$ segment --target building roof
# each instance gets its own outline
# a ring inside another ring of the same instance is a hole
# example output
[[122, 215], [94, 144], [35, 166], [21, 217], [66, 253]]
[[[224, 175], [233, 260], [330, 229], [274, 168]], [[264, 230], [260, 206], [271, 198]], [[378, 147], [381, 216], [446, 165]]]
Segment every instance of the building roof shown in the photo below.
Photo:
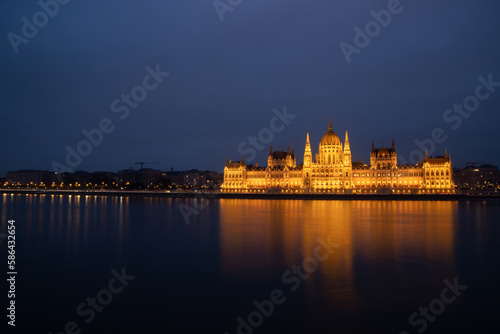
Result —
[[371, 152], [375, 154], [377, 156], [383, 155], [387, 155], [391, 156], [394, 152], [394, 154], [396, 153], [394, 140], [393, 138], [391, 148], [375, 148], [373, 139], [372, 142], [372, 150]]
[[325, 145], [341, 145], [341, 142], [338, 136], [332, 129], [331, 122], [331, 118], [330, 118], [328, 131], [325, 133], [320, 142], [320, 146]]
[[273, 152], [271, 156], [272, 156], [272, 158], [277, 160], [278, 159], [286, 159], [287, 155], [288, 155], [286, 151], [276, 151], [274, 152]]
[[431, 157], [426, 157], [428, 158], [424, 161], [432, 165], [437, 164], [443, 164], [450, 161], [449, 156], [437, 156], [433, 158]]
[[378, 148], [371, 151], [377, 156], [381, 156], [386, 155], [390, 156], [394, 153], [396, 152], [391, 149], [392, 148]]
[[362, 162], [360, 161], [358, 162], [352, 162], [352, 168], [355, 169], [366, 169], [371, 168]]

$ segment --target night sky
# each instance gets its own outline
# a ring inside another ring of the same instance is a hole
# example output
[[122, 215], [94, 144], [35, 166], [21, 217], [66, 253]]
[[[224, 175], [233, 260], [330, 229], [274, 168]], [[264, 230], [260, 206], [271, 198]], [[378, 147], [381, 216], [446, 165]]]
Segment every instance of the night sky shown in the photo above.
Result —
[[[216, 11], [213, 0], [138, 0], [60, 1], [59, 8], [47, 7], [53, 16], [38, 13], [43, 10], [36, 1], [0, 0], [0, 30], [3, 35], [0, 45], [0, 131], [1, 177], [8, 171], [28, 168], [52, 170], [55, 161], [69, 170], [116, 171], [134, 166], [135, 161], [160, 162], [147, 166], [163, 170], [196, 169], [222, 171], [227, 158], [266, 165], [271, 132], [273, 145], [281, 150], [294, 144], [298, 164], [302, 162], [306, 135], [309, 131], [314, 156], [331, 115], [333, 128], [343, 142], [348, 129], [353, 160], [368, 163], [372, 137], [376, 146], [389, 146], [394, 136], [398, 156], [409, 162], [423, 152], [415, 141], [423, 141], [433, 155], [441, 155], [448, 149], [455, 167], [463, 167], [468, 160], [500, 164], [498, 138], [500, 119], [500, 1], [442, 1], [420, 0], [387, 1], [347, 0], [220, 0]], [[67, 163], [67, 148], [77, 150], [79, 143], [87, 139], [83, 133], [101, 127], [108, 133], [92, 132], [94, 144], [81, 144], [79, 150], [87, 155]], [[465, 104], [472, 110], [453, 111], [453, 104]], [[252, 151], [249, 136], [256, 136], [256, 159]], [[273, 121], [285, 108], [289, 118]], [[380, 23], [370, 23], [381, 10]], [[488, 80], [488, 87], [477, 87]], [[346, 44], [351, 55], [345, 57]], [[439, 140], [431, 140], [433, 132]]]

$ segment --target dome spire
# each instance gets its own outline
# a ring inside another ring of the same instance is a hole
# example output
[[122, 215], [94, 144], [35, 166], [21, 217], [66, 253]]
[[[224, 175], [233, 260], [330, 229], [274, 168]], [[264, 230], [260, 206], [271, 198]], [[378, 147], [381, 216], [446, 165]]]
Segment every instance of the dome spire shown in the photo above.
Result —
[[331, 120], [331, 116], [330, 118], [329, 123], [329, 128], [327, 132], [325, 133], [320, 142], [320, 146], [327, 145], [340, 145], [341, 147], [341, 142], [339, 138], [336, 133], [332, 130]]

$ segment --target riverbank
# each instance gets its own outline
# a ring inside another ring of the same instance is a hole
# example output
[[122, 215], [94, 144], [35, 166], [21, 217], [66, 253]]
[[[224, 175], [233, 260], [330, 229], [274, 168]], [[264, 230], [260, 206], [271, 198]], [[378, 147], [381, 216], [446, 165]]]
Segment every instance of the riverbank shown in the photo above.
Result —
[[500, 194], [487, 195], [483, 194], [427, 194], [423, 195], [413, 194], [327, 194], [323, 193], [319, 194], [288, 194], [244, 193], [229, 193], [211, 192], [191, 191], [185, 192], [169, 191], [149, 191], [145, 190], [137, 191], [111, 190], [60, 190], [18, 189], [0, 189], [0, 193], [7, 195], [12, 194], [58, 195], [100, 196], [152, 197], [174, 198], [237, 199], [284, 199], [291, 200], [295, 199], [302, 200], [412, 200], [435, 201], [472, 201], [495, 200], [500, 200]]

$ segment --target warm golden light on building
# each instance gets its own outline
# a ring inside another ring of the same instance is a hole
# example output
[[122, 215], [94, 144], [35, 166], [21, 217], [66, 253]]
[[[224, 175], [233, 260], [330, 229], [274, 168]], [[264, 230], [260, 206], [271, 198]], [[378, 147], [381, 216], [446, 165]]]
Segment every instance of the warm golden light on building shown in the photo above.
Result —
[[454, 186], [452, 179], [452, 166], [450, 157], [446, 152], [444, 156], [430, 158], [426, 152], [425, 160], [413, 165], [398, 165], [394, 139], [390, 148], [375, 148], [373, 141], [370, 157], [370, 166], [359, 162], [352, 162], [349, 140], [347, 130], [345, 135], [344, 146], [332, 128], [330, 120], [328, 130], [321, 139], [314, 162], [308, 133], [307, 132], [303, 164], [297, 166], [294, 150], [279, 151], [270, 149], [268, 157], [268, 166], [248, 165], [241, 160], [237, 162], [231, 162], [227, 159], [224, 171], [224, 181], [221, 188], [221, 192], [244, 192], [248, 193], [271, 192], [300, 193], [372, 193], [421, 194], [454, 193]]

